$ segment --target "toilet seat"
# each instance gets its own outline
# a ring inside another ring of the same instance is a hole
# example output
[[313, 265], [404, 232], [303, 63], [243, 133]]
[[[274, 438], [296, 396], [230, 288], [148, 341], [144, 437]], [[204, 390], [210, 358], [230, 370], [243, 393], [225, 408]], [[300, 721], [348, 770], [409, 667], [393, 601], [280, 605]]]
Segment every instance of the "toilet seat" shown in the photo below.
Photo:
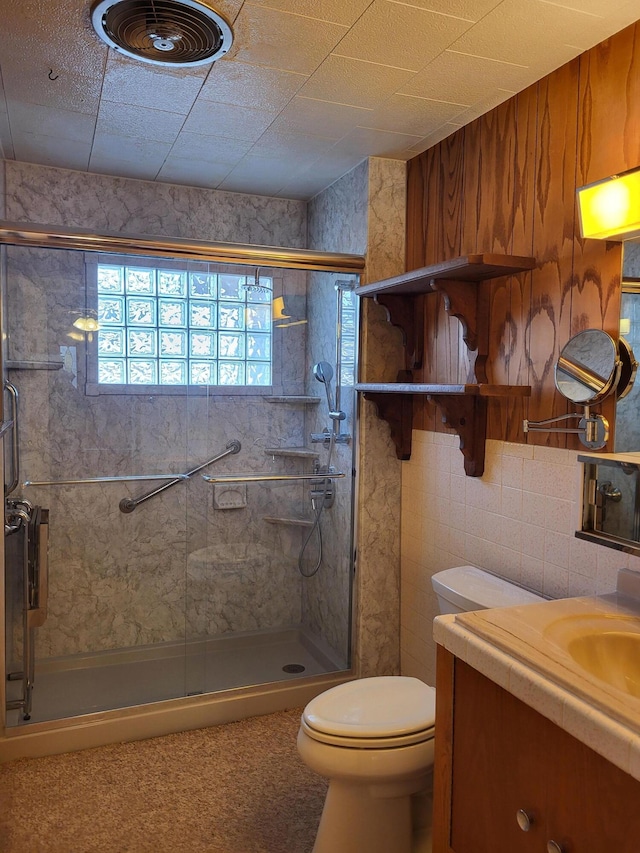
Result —
[[405, 746], [426, 741], [434, 738], [435, 712], [435, 689], [414, 678], [402, 676], [382, 676], [355, 680], [334, 687], [309, 702], [304, 711], [301, 724], [302, 730], [312, 739], [335, 746], [380, 749]]

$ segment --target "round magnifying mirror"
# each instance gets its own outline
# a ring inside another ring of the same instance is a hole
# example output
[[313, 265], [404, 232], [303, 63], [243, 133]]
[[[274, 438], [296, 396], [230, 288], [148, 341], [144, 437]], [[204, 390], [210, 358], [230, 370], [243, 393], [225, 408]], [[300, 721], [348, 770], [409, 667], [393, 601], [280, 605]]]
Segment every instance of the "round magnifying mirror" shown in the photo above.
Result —
[[588, 329], [572, 337], [562, 350], [555, 367], [555, 384], [558, 391], [564, 396], [575, 403], [587, 406], [600, 402], [614, 390], [620, 376], [621, 364], [616, 343], [606, 332], [594, 329]]

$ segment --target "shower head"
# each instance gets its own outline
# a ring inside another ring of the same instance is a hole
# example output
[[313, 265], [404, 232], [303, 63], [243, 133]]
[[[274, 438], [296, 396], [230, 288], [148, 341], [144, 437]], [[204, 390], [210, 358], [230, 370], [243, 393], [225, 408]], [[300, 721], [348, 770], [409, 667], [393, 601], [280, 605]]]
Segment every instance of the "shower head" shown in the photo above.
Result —
[[331, 389], [331, 383], [334, 373], [332, 366], [327, 362], [322, 361], [314, 365], [313, 370], [313, 374], [316, 379], [324, 384], [327, 398], [327, 402], [329, 410], [329, 417], [335, 421], [346, 419], [346, 414], [340, 410], [336, 410]]
[[316, 379], [324, 384], [328, 387], [333, 377], [334, 372], [332, 366], [327, 362], [319, 362], [313, 366], [313, 374]]

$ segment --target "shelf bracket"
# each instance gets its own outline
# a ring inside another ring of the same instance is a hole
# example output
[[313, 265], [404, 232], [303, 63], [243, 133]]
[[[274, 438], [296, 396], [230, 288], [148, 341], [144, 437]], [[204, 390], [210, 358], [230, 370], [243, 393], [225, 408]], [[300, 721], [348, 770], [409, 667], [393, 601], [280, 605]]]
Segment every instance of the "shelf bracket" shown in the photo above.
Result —
[[466, 476], [481, 477], [484, 471], [486, 427], [487, 419], [487, 399], [481, 396], [468, 396], [429, 394], [428, 399], [436, 405], [442, 414], [442, 422], [454, 430], [460, 438], [460, 449], [464, 458], [464, 467]]
[[413, 410], [413, 396], [409, 394], [396, 394], [374, 393], [366, 392], [363, 397], [373, 403], [376, 408], [378, 416], [386, 421], [390, 427], [391, 437], [396, 447], [397, 458], [403, 461], [409, 460], [411, 455]]
[[402, 296], [382, 293], [375, 296], [375, 301], [385, 309], [390, 323], [402, 331], [405, 351], [405, 369], [410, 371], [422, 368], [424, 349], [424, 325], [422, 321], [424, 314], [424, 296], [418, 295], [411, 301]]

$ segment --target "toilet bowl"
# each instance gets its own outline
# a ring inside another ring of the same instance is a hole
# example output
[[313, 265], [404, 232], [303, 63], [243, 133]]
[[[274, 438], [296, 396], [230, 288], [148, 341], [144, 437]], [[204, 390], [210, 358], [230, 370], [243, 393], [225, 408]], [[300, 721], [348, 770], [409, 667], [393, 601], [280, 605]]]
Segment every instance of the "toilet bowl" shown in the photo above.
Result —
[[302, 716], [298, 739], [298, 750], [303, 760], [312, 770], [331, 780], [314, 848], [315, 853], [410, 853], [412, 841], [411, 796], [429, 787], [434, 752], [435, 690], [414, 677], [385, 676], [362, 679], [342, 684], [322, 693], [307, 705]]
[[[418, 679], [405, 676], [381, 676], [354, 680], [329, 689], [309, 702], [302, 715], [297, 744], [300, 757], [311, 769], [330, 781], [314, 847], [312, 853], [431, 853], [431, 802], [435, 723], [435, 690]], [[437, 573], [432, 579], [442, 613], [530, 603], [543, 600], [540, 596], [475, 567], [463, 566]]]

